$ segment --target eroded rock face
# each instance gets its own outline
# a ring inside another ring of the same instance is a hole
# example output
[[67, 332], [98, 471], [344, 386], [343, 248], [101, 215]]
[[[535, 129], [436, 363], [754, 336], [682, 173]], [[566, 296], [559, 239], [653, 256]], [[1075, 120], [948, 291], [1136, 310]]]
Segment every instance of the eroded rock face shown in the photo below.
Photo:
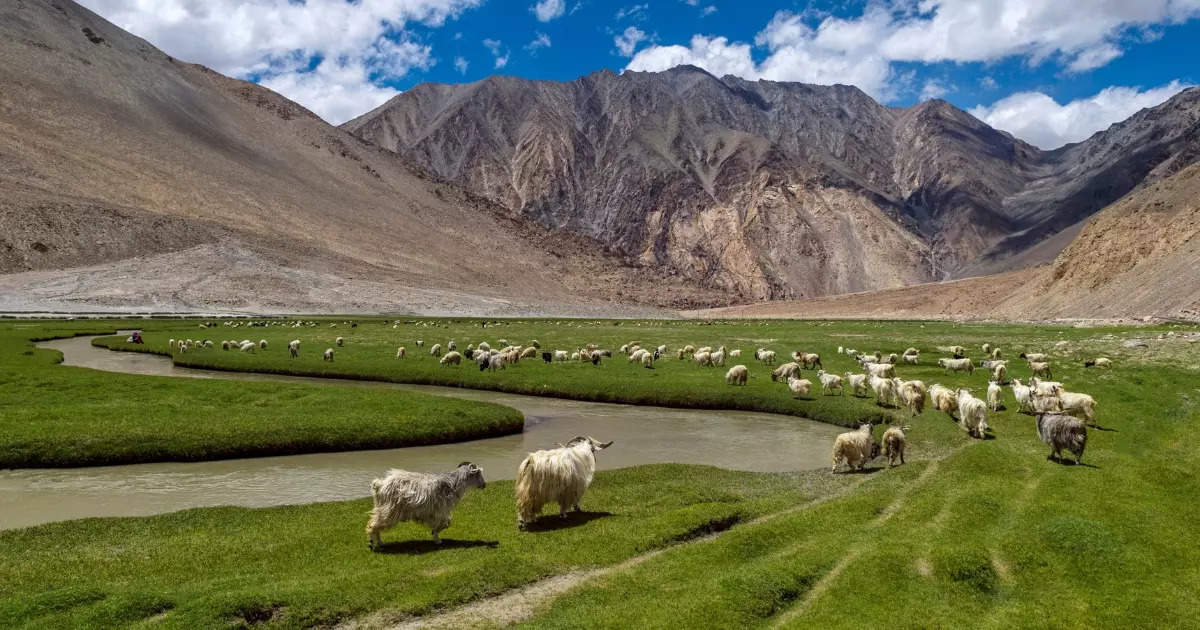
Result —
[[[856, 88], [716, 78], [697, 68], [681, 67], [659, 73], [595, 73], [571, 82], [545, 82], [498, 76], [467, 85], [422, 84], [342, 127], [358, 136], [408, 157], [436, 173], [543, 225], [593, 238], [625, 257], [724, 288], [745, 299], [793, 298], [887, 288], [953, 276], [1010, 260], [1015, 254], [1094, 213], [1154, 173], [1154, 167], [1194, 161], [1199, 134], [1186, 131], [1200, 109], [1200, 90], [1192, 90], [1080, 144], [1047, 153], [994, 129], [943, 101], [930, 101], [905, 110], [882, 106]], [[1115, 149], [1133, 143], [1137, 151]]]

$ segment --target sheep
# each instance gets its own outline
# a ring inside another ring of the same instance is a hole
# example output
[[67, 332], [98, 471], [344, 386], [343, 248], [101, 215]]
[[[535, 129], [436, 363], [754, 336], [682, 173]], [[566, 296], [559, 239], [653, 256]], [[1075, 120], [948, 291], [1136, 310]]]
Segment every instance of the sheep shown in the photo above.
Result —
[[1107, 358], [1103, 357], [1098, 357], [1100, 358], [1085, 361], [1084, 367], [1092, 367], [1111, 368], [1111, 360]]
[[1051, 451], [1047, 458], [1052, 460], [1061, 461], [1061, 449], [1066, 449], [1075, 455], [1076, 464], [1080, 463], [1086, 446], [1087, 438], [1086, 426], [1078, 419], [1068, 415], [1053, 413], [1039, 413], [1036, 418], [1037, 436], [1046, 444], [1051, 447]]
[[966, 356], [966, 350], [964, 346], [952, 346], [948, 349], [956, 359], [962, 358]]
[[213, 342], [210, 340], [205, 340], [203, 343], [203, 347], [207, 349], [211, 349], [213, 346]]
[[908, 347], [903, 351], [902, 355], [919, 355], [920, 351], [914, 347]]
[[823, 368], [819, 354], [813, 353], [808, 353], [800, 351], [792, 352], [792, 357], [794, 361], [801, 364], [806, 369]]
[[455, 365], [456, 366], [461, 364], [462, 356], [458, 351], [450, 351], [445, 354], [439, 362], [443, 366]]
[[299, 353], [299, 349], [301, 342], [299, 339], [294, 339], [288, 343], [288, 347], [291, 358], [297, 358]]
[[[478, 347], [478, 350], [484, 352], [490, 352], [491, 346], [486, 342], [481, 342]], [[419, 340], [417, 343], [418, 347], [424, 343]]]
[[808, 397], [810, 393], [812, 385], [811, 381], [807, 379], [802, 379], [791, 377], [789, 377], [787, 383], [790, 390], [793, 394], [794, 398]]
[[1095, 411], [1096, 403], [1093, 397], [1087, 394], [1066, 391], [1061, 388], [1056, 389], [1054, 394], [1049, 396], [1043, 396], [1038, 411], [1043, 412], [1047, 411], [1064, 413], [1078, 418], [1091, 425], [1096, 426], [1095, 419]]
[[454, 340], [449, 340], [447, 344], [446, 349], [452, 351], [458, 349]]
[[867, 382], [868, 374], [854, 374], [848, 371], [844, 375], [845, 381], [849, 386], [852, 391], [852, 395], [857, 396], [866, 396]]
[[442, 348], [441, 344], [435, 343], [431, 348], [429, 354], [434, 357], [440, 357], [442, 353]]
[[340, 336], [335, 339], [335, 345], [338, 347], [343, 347], [344, 345], [344, 338]]
[[230, 342], [226, 340], [227, 341], [222, 341], [222, 349], [227, 351], [230, 350], [231, 346]]
[[1014, 397], [1017, 402], [1019, 412], [1032, 409], [1032, 392], [1029, 386], [1022, 385], [1019, 379], [1014, 378], [1011, 382], [1011, 387]]
[[831, 471], [836, 473], [843, 461], [849, 470], [861, 470], [865, 464], [877, 457], [880, 451], [880, 444], [873, 439], [871, 424], [861, 424], [858, 430], [839, 434], [835, 440], [832, 457], [832, 467]]
[[168, 344], [169, 348], [174, 349], [176, 345], [176, 341], [174, 338], [170, 338], [168, 342]]
[[534, 346], [530, 346], [524, 350], [520, 353], [520, 357], [524, 359], [533, 358], [537, 357], [539, 348]]
[[1034, 375], [1049, 378], [1053, 378], [1049, 362], [1030, 362], [1029, 366]]
[[845, 354], [852, 357], [857, 355], [858, 351], [854, 349], [850, 348], [846, 348], [845, 350]]
[[628, 355], [627, 361], [630, 363], [640, 363], [643, 356], [649, 354], [649, 352], [643, 349], [639, 349]]
[[1008, 375], [1006, 365], [1002, 363], [994, 365], [992, 369], [992, 380], [1000, 384], [1006, 383]]
[[763, 349], [758, 349], [755, 353], [755, 357], [762, 362], [768, 364], [774, 364], [776, 356], [775, 351]]
[[1047, 360], [1047, 355], [1043, 353], [1027, 353], [1023, 352], [1019, 354], [1019, 358], [1024, 359], [1028, 362], [1043, 362]]
[[397, 348], [395, 355], [395, 359], [402, 359], [406, 358], [407, 351], [405, 346], [401, 346]]
[[569, 359], [569, 355], [567, 351], [561, 350], [556, 350], [554, 353], [554, 360], [564, 362]]
[[740, 357], [742, 352], [741, 349], [734, 349], [729, 351], [729, 355], [731, 358], [735, 358]]
[[[178, 348], [178, 353], [182, 354], [186, 353], [188, 349], [188, 345], [181, 343]], [[251, 346], [250, 350], [253, 351], [253, 347]], [[241, 349], [245, 352], [245, 347]]]
[[725, 376], [725, 382], [730, 385], [746, 385], [748, 378], [748, 370], [745, 365], [738, 364], [732, 367], [728, 370]]
[[266, 350], [268, 346], [268, 343], [266, 339], [261, 339], [258, 344], [260, 349], [262, 350]]
[[[240, 345], [239, 350], [242, 352], [254, 353], [256, 347], [254, 343], [250, 342], [247, 342]], [[186, 351], [186, 345], [181, 346], [181, 351]]]
[[1002, 395], [1002, 389], [999, 382], [996, 380], [991, 380], [988, 384], [987, 392], [986, 396], [989, 409], [993, 412], [997, 412], [1001, 403]]
[[644, 350], [641, 359], [641, 363], [643, 367], [649, 369], [653, 369], [653, 365], [655, 360], [655, 355], [645, 351]]
[[558, 448], [538, 451], [529, 454], [519, 466], [515, 486], [516, 501], [519, 529], [525, 529], [536, 518], [546, 503], [554, 502], [558, 504], [561, 518], [566, 518], [568, 509], [581, 510], [580, 501], [592, 481], [595, 470], [595, 453], [611, 446], [613, 442], [602, 443], [591, 437], [578, 436]]
[[379, 534], [399, 522], [410, 521], [419, 523], [429, 528], [435, 544], [442, 544], [438, 533], [450, 526], [451, 513], [469, 489], [487, 487], [481, 468], [465, 461], [449, 473], [437, 474], [413, 472], [396, 469], [390, 470], [385, 477], [372, 480], [371, 491], [374, 505], [366, 527], [370, 549], [377, 550], [383, 545]]
[[844, 350], [843, 346], [840, 346], [840, 344], [837, 348], [836, 353], [840, 355], [843, 354]]
[[953, 359], [945, 358], [938, 359], [938, 365], [944, 368], [944, 373], [965, 371], [972, 374], [974, 370], [974, 364], [967, 358], [957, 358]]
[[982, 345], [982, 351], [984, 355], [986, 355], [990, 354], [991, 350], [991, 344], [989, 343], [985, 343], [983, 344]]
[[934, 384], [929, 391], [931, 401], [934, 409], [948, 414], [953, 418], [958, 406], [957, 398], [952, 390], [938, 384]]
[[704, 352], [698, 351], [693, 355], [693, 359], [696, 364], [703, 367], [712, 367], [713, 365], [710, 352]]
[[581, 354], [578, 352], [573, 352], [570, 356], [570, 360], [573, 362], [577, 362], [581, 360]]
[[704, 346], [699, 348], [694, 352], [697, 353], [711, 353], [713, 350], [711, 346]]
[[994, 359], [1001, 359], [1002, 355], [1001, 349], [998, 347], [992, 348], [991, 357]]
[[782, 364], [773, 370], [771, 374], [771, 381], [776, 382], [781, 381], [785, 382], [792, 377], [799, 377], [801, 373], [801, 369], [799, 364], [794, 362], [790, 362]]
[[888, 427], [882, 436], [883, 450], [889, 461], [889, 467], [895, 466], [897, 458], [902, 466], [905, 463], [904, 456], [906, 445], [906, 431], [910, 430], [909, 426], [899, 427]]
[[663, 344], [659, 346], [658, 345], [657, 350], [660, 355], [666, 354], [668, 350], [668, 348], [667, 344]]
[[919, 355], [915, 354], [904, 354], [901, 358], [904, 363], [915, 365], [919, 364]]
[[886, 363], [868, 363], [864, 366], [869, 375], [884, 378], [891, 378], [895, 377], [895, 369], [894, 365]]
[[694, 354], [696, 350], [695, 346], [689, 344], [684, 346], [681, 350], [684, 354], [690, 355]]
[[869, 379], [869, 383], [874, 393], [877, 403], [882, 406], [896, 406], [896, 402], [897, 394], [894, 381], [889, 378], [884, 378], [872, 376]]
[[677, 350], [677, 359], [679, 360], [683, 360], [685, 356], [685, 351], [681, 348]]
[[823, 370], [819, 370], [817, 374], [819, 380], [821, 384], [823, 394], [828, 395], [834, 391], [838, 391], [840, 395], [844, 395], [844, 390], [842, 384], [842, 376], [827, 373]]
[[972, 396], [968, 389], [963, 388], [958, 390], [957, 400], [958, 404], [958, 412], [960, 425], [967, 431], [969, 435], [983, 439], [988, 428], [986, 420], [986, 404], [981, 400]]
[[726, 355], [726, 351], [724, 346], [723, 346], [711, 354], [711, 359], [714, 366], [724, 366], [725, 362]]
[[328, 361], [332, 362], [334, 359], [334, 352], [333, 348], [328, 348], [323, 354], [323, 361]]
[[545, 364], [549, 364], [553, 361], [553, 354], [549, 352], [541, 352], [541, 356]]

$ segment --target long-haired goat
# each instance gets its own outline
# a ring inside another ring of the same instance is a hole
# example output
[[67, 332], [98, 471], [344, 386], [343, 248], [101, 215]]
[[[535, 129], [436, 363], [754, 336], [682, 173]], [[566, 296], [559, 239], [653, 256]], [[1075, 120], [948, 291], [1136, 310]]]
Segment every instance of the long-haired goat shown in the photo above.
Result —
[[844, 461], [849, 470], [861, 469], [867, 463], [879, 455], [881, 445], [873, 439], [871, 424], [861, 424], [858, 430], [839, 434], [835, 440], [832, 457], [832, 471], [836, 472]]
[[1086, 446], [1087, 436], [1086, 427], [1080, 419], [1068, 415], [1053, 413], [1040, 413], [1036, 416], [1038, 437], [1052, 449], [1048, 459], [1061, 459], [1061, 450], [1066, 449], [1074, 454], [1076, 458], [1076, 463], [1080, 462]]
[[896, 465], [897, 458], [901, 465], [905, 463], [904, 456], [906, 445], [906, 432], [911, 428], [907, 426], [901, 427], [892, 426], [885, 431], [882, 438], [884, 453], [888, 458], [889, 462], [889, 467]]
[[369, 545], [374, 551], [381, 546], [380, 533], [402, 521], [412, 521], [420, 523], [429, 528], [435, 543], [440, 544], [439, 532], [450, 526], [451, 512], [469, 489], [486, 487], [481, 468], [465, 461], [449, 473], [435, 474], [405, 471], [396, 469], [390, 470], [386, 476], [372, 481], [371, 490], [374, 503], [366, 529], [369, 539]]
[[558, 503], [561, 517], [566, 518], [568, 509], [580, 510], [579, 502], [592, 481], [595, 470], [595, 453], [610, 446], [613, 442], [602, 443], [590, 437], [577, 436], [559, 448], [537, 451], [529, 454], [519, 466], [515, 485], [518, 525], [522, 530], [539, 515], [544, 505], [551, 502]]

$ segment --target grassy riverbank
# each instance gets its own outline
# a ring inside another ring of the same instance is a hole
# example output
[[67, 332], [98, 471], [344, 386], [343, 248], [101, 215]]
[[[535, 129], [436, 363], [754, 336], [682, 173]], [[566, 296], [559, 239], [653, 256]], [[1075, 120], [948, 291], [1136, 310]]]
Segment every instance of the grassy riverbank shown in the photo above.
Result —
[[126, 375], [56, 365], [62, 358], [57, 351], [37, 349], [29, 339], [68, 336], [77, 332], [111, 332], [112, 324], [40, 324], [32, 327], [6, 323], [0, 327], [0, 468], [85, 466], [164, 461], [186, 461], [392, 447], [449, 442], [519, 432], [523, 425], [523, 416], [512, 408], [414, 393], [339, 386], [263, 383]]

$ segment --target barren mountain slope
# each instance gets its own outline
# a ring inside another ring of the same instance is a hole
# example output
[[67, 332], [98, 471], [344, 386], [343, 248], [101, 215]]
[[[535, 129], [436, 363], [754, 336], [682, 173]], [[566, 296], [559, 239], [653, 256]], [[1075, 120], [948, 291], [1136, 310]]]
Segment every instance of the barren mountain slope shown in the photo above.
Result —
[[[9, 0], [0, 4], [0, 194], [0, 302], [0, 309], [131, 307], [186, 308], [211, 304], [233, 309], [289, 308], [344, 310], [344, 304], [362, 302], [374, 310], [405, 311], [437, 306], [426, 299], [433, 293], [453, 294], [460, 312], [597, 312], [596, 301], [620, 286], [633, 298], [681, 305], [712, 297], [691, 285], [627, 265], [588, 240], [553, 235], [543, 227], [509, 217], [497, 206], [427, 175], [399, 157], [329, 125], [296, 104], [268, 90], [173, 59], [70, 1]], [[103, 273], [105, 265], [123, 274]]]
[[976, 319], [1119, 319], [1151, 317], [1200, 321], [1200, 164], [1194, 164], [1173, 175], [1140, 188], [1086, 221], [1076, 237], [1049, 266], [947, 282], [925, 284], [887, 291], [869, 292], [800, 301], [785, 301], [688, 312], [693, 317], [810, 317]]
[[1146, 179], [1154, 180], [1196, 160], [1200, 150], [1195, 124], [1200, 112], [1200, 90], [1193, 89], [1077, 145], [1046, 153], [996, 130], [947, 103], [933, 100], [905, 110], [883, 107], [855, 88], [719, 78], [687, 66], [658, 73], [594, 73], [570, 82], [531, 81], [502, 75], [465, 85], [422, 84], [343, 126], [358, 136], [401, 153], [437, 173], [542, 224], [595, 238], [620, 253], [723, 287], [745, 299], [804, 297], [900, 286], [1053, 257], [1067, 240], [1049, 238], [1109, 204]]

